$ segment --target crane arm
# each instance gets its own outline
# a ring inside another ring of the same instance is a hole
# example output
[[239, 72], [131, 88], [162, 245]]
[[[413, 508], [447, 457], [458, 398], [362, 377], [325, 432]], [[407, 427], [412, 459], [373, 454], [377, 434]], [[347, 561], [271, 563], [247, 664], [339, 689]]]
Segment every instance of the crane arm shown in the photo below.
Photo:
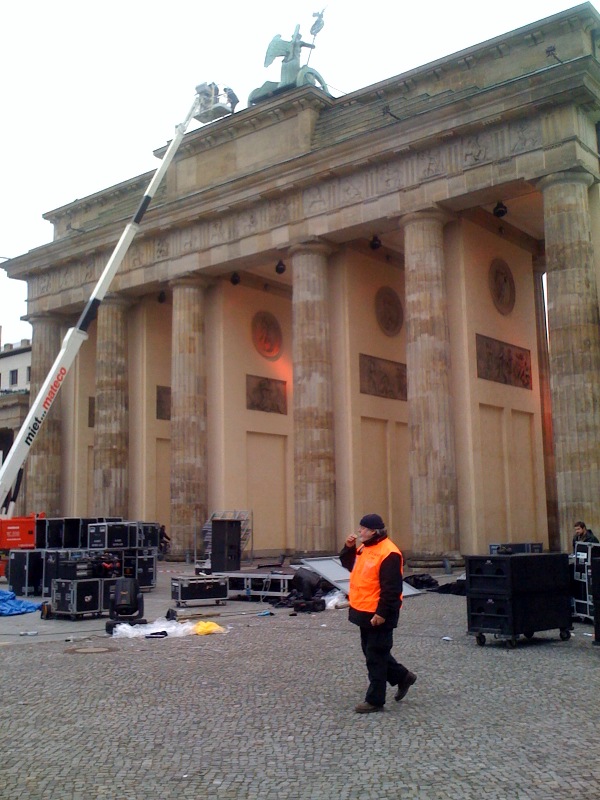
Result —
[[[98, 308], [105, 296], [139, 228], [144, 215], [162, 180], [179, 146], [192, 119], [200, 110], [200, 98], [197, 91], [194, 101], [184, 121], [176, 126], [176, 133], [150, 182], [137, 210], [123, 232], [86, 305], [75, 327], [68, 330], [64, 338], [61, 349], [51, 369], [31, 406], [28, 414], [0, 470], [0, 510], [4, 516], [11, 517], [17, 497], [20, 474], [33, 444], [83, 343], [86, 339], [89, 326], [96, 317]], [[13, 487], [16, 481], [18, 486], [13, 494]]]

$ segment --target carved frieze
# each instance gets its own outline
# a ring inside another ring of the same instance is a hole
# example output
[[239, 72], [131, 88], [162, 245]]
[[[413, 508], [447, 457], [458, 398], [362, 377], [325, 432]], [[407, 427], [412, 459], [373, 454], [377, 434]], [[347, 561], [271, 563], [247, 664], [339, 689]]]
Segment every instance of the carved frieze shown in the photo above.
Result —
[[511, 147], [510, 149], [511, 153], [520, 153], [539, 146], [541, 142], [541, 130], [539, 124], [535, 125], [533, 121], [526, 119], [517, 121], [510, 126]]
[[155, 239], [155, 246], [154, 250], [155, 260], [163, 260], [169, 256], [169, 242], [168, 237], [164, 236]]
[[403, 168], [404, 166], [403, 162], [396, 161], [387, 163], [377, 168], [376, 191], [380, 193], [395, 191], [406, 185], [406, 181]]
[[482, 335], [476, 333], [477, 376], [483, 379], [497, 382], [520, 388], [532, 389], [531, 360], [531, 354], [529, 350]]
[[246, 408], [249, 410], [255, 410], [270, 413], [287, 414], [286, 382], [284, 381], [246, 374]]
[[340, 204], [353, 203], [366, 199], [366, 180], [367, 176], [365, 172], [340, 179], [339, 184]]
[[475, 166], [488, 160], [491, 146], [490, 135], [486, 133], [479, 133], [466, 139], [464, 146], [463, 162], [465, 166]]
[[[395, 157], [383, 164], [365, 164], [349, 174], [337, 177], [331, 175], [308, 187], [271, 196], [263, 196], [252, 205], [239, 210], [224, 211], [207, 219], [197, 218], [185, 227], [134, 240], [120, 271], [136, 270], [149, 266], [161, 260], [174, 259], [187, 254], [225, 245], [238, 239], [267, 232], [274, 228], [332, 212], [382, 196], [408, 190], [422, 183], [492, 163], [498, 168], [504, 161], [511, 165], [515, 155], [540, 147], [543, 141], [540, 119], [522, 119], [508, 123], [498, 120], [478, 133], [451, 137], [430, 147], [414, 152], [407, 141], [395, 149]], [[109, 247], [79, 263], [79, 268], [61, 267], [29, 278], [31, 300], [52, 293], [79, 287], [99, 277], [100, 261], [106, 261], [110, 254]]]
[[442, 174], [445, 170], [444, 164], [445, 162], [445, 148], [440, 147], [427, 150], [418, 154], [419, 162], [419, 176], [420, 180], [424, 180], [432, 178]]
[[272, 226], [276, 227], [288, 223], [291, 218], [291, 198], [283, 196], [273, 199], [270, 204], [269, 211], [269, 219]]
[[360, 353], [359, 358], [360, 393], [364, 394], [396, 400], [407, 400], [407, 369], [405, 364], [375, 357]]
[[317, 215], [327, 210], [330, 206], [329, 189], [331, 182], [324, 182], [319, 185], [304, 190], [303, 195], [303, 206], [305, 215], [310, 216]]

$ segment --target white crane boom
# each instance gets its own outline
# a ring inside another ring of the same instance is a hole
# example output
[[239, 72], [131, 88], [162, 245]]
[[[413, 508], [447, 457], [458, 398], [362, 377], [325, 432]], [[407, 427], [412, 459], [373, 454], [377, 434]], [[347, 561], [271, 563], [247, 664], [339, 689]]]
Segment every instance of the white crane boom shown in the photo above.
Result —
[[23, 467], [37, 435], [59, 392], [65, 378], [87, 336], [88, 328], [96, 316], [98, 307], [104, 298], [116, 273], [124, 258], [130, 245], [140, 226], [143, 217], [167, 170], [180, 144], [193, 117], [199, 118], [200, 109], [205, 101], [202, 91], [203, 84], [196, 89], [194, 101], [184, 121], [176, 126], [176, 133], [150, 182], [137, 210], [123, 232], [75, 327], [69, 329], [64, 338], [61, 349], [32, 406], [0, 470], [0, 516], [11, 518], [21, 481]]

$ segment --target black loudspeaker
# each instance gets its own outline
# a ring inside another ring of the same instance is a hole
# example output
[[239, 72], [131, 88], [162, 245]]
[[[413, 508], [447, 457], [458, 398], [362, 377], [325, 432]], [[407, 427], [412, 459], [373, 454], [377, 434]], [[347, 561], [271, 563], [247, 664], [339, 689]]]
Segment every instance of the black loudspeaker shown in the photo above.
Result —
[[81, 541], [81, 518], [78, 517], [74, 518], [65, 518], [63, 521], [63, 542], [62, 547], [66, 549], [78, 549], [82, 546]]
[[47, 524], [48, 520], [44, 517], [37, 517], [35, 524], [35, 545], [36, 549], [45, 549], [47, 546]]
[[47, 525], [46, 532], [46, 548], [50, 549], [63, 548], [64, 518], [50, 518], [46, 520]]
[[213, 572], [224, 572], [239, 571], [241, 563], [241, 520], [221, 520], [213, 519], [212, 524], [211, 551], [211, 568]]
[[43, 573], [43, 550], [11, 550], [9, 555], [8, 568], [8, 590], [13, 592], [17, 596], [42, 595]]

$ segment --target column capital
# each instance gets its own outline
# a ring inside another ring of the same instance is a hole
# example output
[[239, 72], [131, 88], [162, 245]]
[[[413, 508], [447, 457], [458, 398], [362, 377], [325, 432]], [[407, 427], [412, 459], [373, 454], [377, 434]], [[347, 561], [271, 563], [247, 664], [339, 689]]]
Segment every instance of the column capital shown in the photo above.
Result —
[[138, 302], [134, 299], [118, 293], [110, 292], [105, 295], [98, 308], [100, 308], [103, 304], [116, 306], [120, 306], [126, 309]]
[[208, 276], [200, 275], [193, 273], [186, 273], [170, 280], [168, 283], [169, 288], [182, 287], [195, 287], [203, 289], [207, 289], [210, 288], [216, 284], [216, 280]]
[[594, 183], [595, 179], [590, 173], [583, 171], [565, 171], [547, 175], [538, 180], [537, 187], [542, 191], [547, 188], [554, 185], [564, 183], [579, 183], [583, 184], [589, 188]]
[[420, 210], [406, 214], [398, 219], [399, 228], [404, 228], [413, 223], [417, 222], [421, 222], [429, 220], [437, 221], [443, 226], [456, 219], [452, 214], [439, 208], [431, 207], [431, 208]]
[[317, 237], [313, 237], [291, 245], [288, 251], [291, 257], [298, 253], [310, 253], [321, 254], [328, 256], [335, 252], [337, 248], [332, 244], [324, 240]]
[[70, 323], [68, 319], [60, 314], [51, 312], [33, 312], [33, 313], [24, 315], [21, 319], [28, 322], [33, 326], [37, 323], [42, 322], [52, 323], [61, 325]]

